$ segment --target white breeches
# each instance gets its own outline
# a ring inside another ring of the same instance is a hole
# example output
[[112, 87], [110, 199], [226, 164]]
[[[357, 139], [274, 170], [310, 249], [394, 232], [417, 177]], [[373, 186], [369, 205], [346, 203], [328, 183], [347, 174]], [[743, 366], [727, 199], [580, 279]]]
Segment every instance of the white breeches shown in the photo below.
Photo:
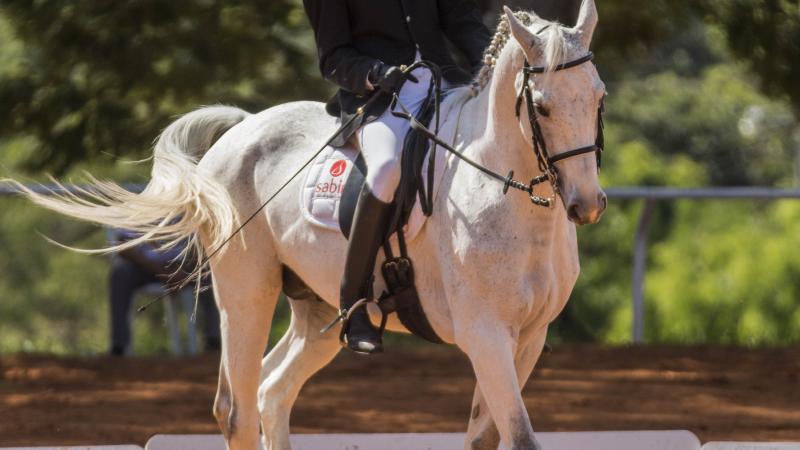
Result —
[[[365, 125], [360, 129], [358, 136], [363, 154], [367, 167], [366, 182], [374, 196], [387, 204], [392, 201], [400, 180], [401, 172], [401, 155], [405, 137], [410, 128], [407, 120], [393, 116], [389, 108], [376, 120]], [[410, 113], [416, 115], [424, 102], [432, 74], [428, 69], [420, 67], [411, 72], [418, 79], [418, 83], [406, 80], [399, 93], [399, 100]], [[395, 110], [401, 110], [399, 106]]]

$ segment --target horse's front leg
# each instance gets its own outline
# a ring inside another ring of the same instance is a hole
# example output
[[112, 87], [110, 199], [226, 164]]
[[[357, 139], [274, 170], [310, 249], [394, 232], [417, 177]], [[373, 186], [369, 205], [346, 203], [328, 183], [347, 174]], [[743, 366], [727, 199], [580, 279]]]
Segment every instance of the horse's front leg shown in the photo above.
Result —
[[500, 442], [500, 436], [482, 393], [478, 384], [476, 384], [474, 391], [469, 423], [464, 445], [464, 450], [496, 450]]
[[[478, 385], [488, 411], [477, 411], [478, 419], [482, 415], [491, 414], [495, 424], [501, 441], [513, 450], [541, 450], [541, 446], [537, 443], [521, 394], [521, 386], [515, 361], [518, 350], [517, 336], [513, 336], [512, 326], [498, 319], [492, 320], [491, 315], [486, 315], [478, 321], [456, 327], [456, 342], [470, 359], [477, 378]], [[480, 449], [489, 448], [492, 443], [487, 440], [486, 444], [476, 443]]]
[[[500, 442], [498, 430], [490, 413], [485, 399], [478, 385], [476, 385], [473, 398], [469, 425], [465, 442], [465, 450], [496, 450]], [[517, 348], [515, 360], [515, 366], [520, 388], [524, 387], [532, 372], [534, 367], [540, 356], [546, 339], [547, 326], [536, 328], [530, 327], [521, 334]]]

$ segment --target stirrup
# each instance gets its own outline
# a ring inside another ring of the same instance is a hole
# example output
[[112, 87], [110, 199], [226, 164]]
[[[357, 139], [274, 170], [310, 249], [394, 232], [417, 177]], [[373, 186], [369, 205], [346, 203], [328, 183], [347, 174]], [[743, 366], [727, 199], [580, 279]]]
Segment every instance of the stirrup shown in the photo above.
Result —
[[348, 327], [349, 321], [352, 314], [357, 308], [366, 307], [368, 303], [372, 303], [379, 304], [377, 299], [365, 297], [357, 301], [349, 308], [343, 308], [339, 310], [339, 313], [335, 319], [320, 330], [320, 334], [323, 334], [331, 330], [336, 324], [341, 322], [341, 329], [339, 337], [340, 344], [345, 347], [347, 344], [345, 340], [345, 331]]

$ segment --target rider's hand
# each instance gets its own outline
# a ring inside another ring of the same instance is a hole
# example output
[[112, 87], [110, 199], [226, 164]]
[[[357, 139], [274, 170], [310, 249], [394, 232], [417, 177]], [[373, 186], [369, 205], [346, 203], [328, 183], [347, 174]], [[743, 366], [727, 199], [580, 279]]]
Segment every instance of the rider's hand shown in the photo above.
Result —
[[375, 86], [383, 92], [391, 94], [399, 91], [405, 81], [408, 80], [417, 83], [418, 79], [409, 73], [406, 73], [397, 66], [392, 66], [381, 63], [377, 63], [369, 73], [368, 81], [371, 85]]

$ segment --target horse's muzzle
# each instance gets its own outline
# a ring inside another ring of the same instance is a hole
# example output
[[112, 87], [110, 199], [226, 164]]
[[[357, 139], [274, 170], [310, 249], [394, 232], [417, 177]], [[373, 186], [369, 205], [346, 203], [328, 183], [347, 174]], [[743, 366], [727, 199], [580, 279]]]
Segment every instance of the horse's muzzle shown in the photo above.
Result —
[[572, 196], [565, 203], [568, 219], [578, 225], [592, 224], [597, 223], [600, 219], [607, 206], [607, 196], [601, 189], [595, 198], [584, 202], [579, 196]]

